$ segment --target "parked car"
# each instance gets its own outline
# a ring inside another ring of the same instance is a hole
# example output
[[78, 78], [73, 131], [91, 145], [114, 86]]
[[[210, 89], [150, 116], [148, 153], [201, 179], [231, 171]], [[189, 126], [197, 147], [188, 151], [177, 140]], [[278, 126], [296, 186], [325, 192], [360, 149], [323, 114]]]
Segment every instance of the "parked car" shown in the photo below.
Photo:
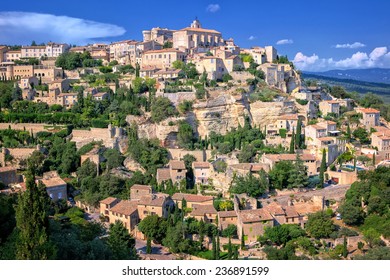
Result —
[[341, 220], [342, 218], [341, 219], [341, 214], [339, 213], [337, 213], [336, 218], [337, 220]]

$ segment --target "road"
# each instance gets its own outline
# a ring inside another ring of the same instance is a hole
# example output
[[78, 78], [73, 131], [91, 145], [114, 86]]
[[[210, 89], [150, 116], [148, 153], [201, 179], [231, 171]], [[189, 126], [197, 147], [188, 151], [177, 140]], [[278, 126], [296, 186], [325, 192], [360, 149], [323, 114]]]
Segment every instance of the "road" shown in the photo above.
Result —
[[152, 254], [146, 254], [146, 241], [138, 239], [136, 239], [136, 242], [135, 247], [137, 251], [141, 258], [147, 258], [159, 260], [176, 260], [176, 256], [170, 253], [166, 248], [161, 245], [152, 244]]

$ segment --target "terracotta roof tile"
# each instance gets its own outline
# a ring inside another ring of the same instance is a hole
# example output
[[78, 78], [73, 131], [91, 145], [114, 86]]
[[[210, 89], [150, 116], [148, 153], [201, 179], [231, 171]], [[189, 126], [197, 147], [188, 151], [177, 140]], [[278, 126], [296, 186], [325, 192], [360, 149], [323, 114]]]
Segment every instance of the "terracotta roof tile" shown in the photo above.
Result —
[[133, 212], [137, 211], [137, 201], [133, 201], [123, 200], [119, 202], [115, 205], [115, 206], [111, 208], [111, 211], [116, 213], [123, 214], [128, 216], [132, 214]]
[[184, 161], [180, 161], [170, 160], [169, 163], [170, 168], [174, 170], [182, 170], [186, 169], [185, 166], [185, 165]]
[[218, 215], [220, 218], [233, 217], [237, 217], [237, 215], [236, 211], [220, 211], [219, 210]]
[[101, 204], [112, 204], [112, 203], [117, 201], [118, 199], [113, 197], [109, 197], [100, 201]]
[[210, 168], [210, 163], [208, 162], [193, 162], [193, 167], [196, 168]]
[[256, 209], [254, 210], [243, 210], [238, 213], [243, 223], [247, 223], [256, 222], [266, 221], [273, 220], [273, 218], [269, 212], [264, 209]]
[[192, 205], [193, 209], [192, 212], [190, 214], [193, 216], [203, 216], [206, 214], [217, 214], [217, 212], [213, 205], [202, 205], [194, 204]]

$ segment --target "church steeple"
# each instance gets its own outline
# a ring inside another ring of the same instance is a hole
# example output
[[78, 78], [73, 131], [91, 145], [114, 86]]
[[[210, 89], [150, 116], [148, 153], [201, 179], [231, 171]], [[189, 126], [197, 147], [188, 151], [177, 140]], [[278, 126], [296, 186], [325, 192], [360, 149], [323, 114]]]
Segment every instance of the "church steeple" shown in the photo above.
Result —
[[195, 19], [191, 24], [191, 28], [202, 28], [200, 23], [197, 17]]

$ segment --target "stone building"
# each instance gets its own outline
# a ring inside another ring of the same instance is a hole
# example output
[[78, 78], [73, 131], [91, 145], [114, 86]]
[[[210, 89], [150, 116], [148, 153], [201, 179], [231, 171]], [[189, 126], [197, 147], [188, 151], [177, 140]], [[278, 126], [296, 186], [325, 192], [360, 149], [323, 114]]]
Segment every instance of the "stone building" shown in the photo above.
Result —
[[224, 44], [224, 42], [221, 33], [215, 30], [206, 29], [202, 28], [200, 23], [196, 18], [192, 23], [190, 27], [187, 27], [183, 29], [173, 32], [173, 48], [183, 48], [188, 49], [202, 47], [214, 47], [219, 46]]
[[270, 213], [264, 209], [256, 209], [252, 210], [242, 210], [237, 213], [238, 218], [237, 227], [237, 233], [240, 240], [243, 232], [245, 243], [248, 243], [257, 241], [259, 236], [263, 235], [266, 227], [274, 227], [274, 219]]
[[157, 169], [157, 173], [156, 177], [157, 181], [159, 184], [163, 182], [164, 181], [172, 180], [173, 183], [180, 183], [183, 179], [185, 180], [187, 171], [185, 167], [184, 161], [170, 160], [167, 167]]
[[379, 126], [380, 124], [379, 117], [380, 119], [380, 111], [377, 110], [372, 108], [356, 108], [356, 112], [359, 113], [363, 114], [362, 115], [361, 123], [368, 129], [375, 126]]

